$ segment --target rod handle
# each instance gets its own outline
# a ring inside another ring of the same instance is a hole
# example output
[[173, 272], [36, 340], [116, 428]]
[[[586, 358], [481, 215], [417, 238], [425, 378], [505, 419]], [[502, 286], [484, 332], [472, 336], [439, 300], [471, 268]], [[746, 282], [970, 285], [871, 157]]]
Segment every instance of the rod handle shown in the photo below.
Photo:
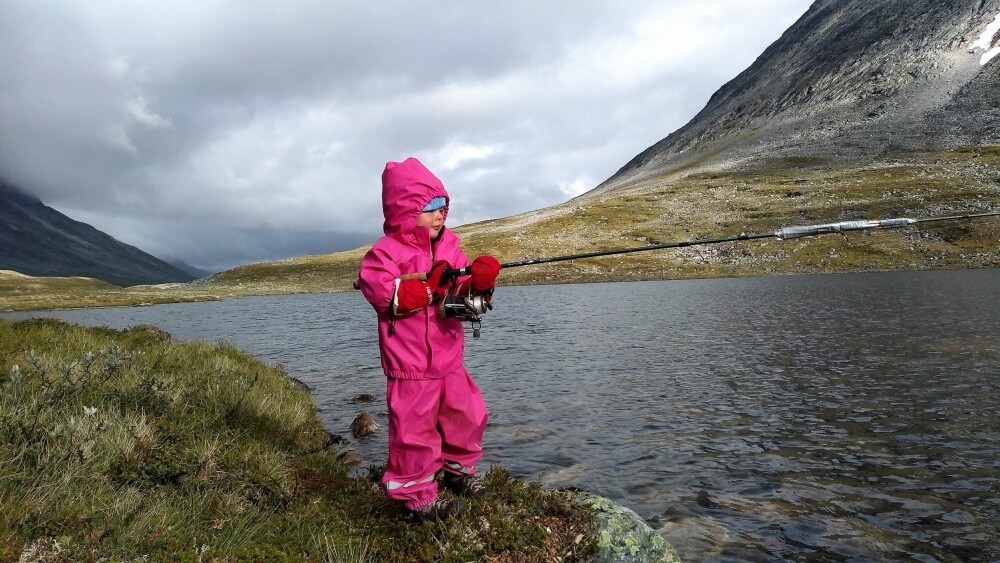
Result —
[[[447, 280], [453, 280], [461, 276], [469, 275], [470, 267], [456, 269], [446, 268], [442, 274], [442, 279]], [[417, 279], [415, 280], [426, 281], [429, 276], [429, 272], [419, 272], [415, 273], [404, 274], [399, 277], [403, 281]]]
[[446, 269], [442, 277], [447, 278], [452, 280], [456, 279], [461, 276], [470, 275], [471, 266], [468, 266], [464, 268], [450, 269], [452, 268]]

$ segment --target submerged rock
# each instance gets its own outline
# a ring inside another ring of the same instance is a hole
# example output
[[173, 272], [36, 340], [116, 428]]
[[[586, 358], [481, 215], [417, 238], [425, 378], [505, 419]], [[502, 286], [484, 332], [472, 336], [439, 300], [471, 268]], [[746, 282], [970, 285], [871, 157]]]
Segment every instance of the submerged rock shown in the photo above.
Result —
[[598, 472], [599, 468], [594, 465], [580, 463], [564, 468], [554, 473], [546, 473], [540, 477], [540, 481], [543, 487], [550, 488], [557, 488], [561, 489], [578, 487], [584, 479]]
[[588, 493], [575, 493], [575, 501], [594, 510], [597, 514], [597, 552], [587, 560], [587, 563], [634, 563], [647, 562], [680, 563], [680, 559], [675, 549], [658, 533], [647, 525], [645, 521], [633, 511], [606, 498]]
[[360, 465], [364, 463], [364, 459], [358, 454], [352, 450], [347, 450], [339, 455], [338, 458], [343, 464], [347, 466], [352, 467]]
[[667, 540], [687, 553], [696, 553], [707, 559], [720, 556], [732, 540], [728, 530], [721, 522], [709, 517], [678, 517], [663, 523], [658, 532]]
[[294, 385], [303, 391], [311, 393], [313, 389], [309, 385], [298, 379], [289, 375], [289, 378]]
[[353, 435], [357, 438], [368, 436], [374, 433], [379, 427], [367, 412], [360, 412], [351, 424], [350, 427]]

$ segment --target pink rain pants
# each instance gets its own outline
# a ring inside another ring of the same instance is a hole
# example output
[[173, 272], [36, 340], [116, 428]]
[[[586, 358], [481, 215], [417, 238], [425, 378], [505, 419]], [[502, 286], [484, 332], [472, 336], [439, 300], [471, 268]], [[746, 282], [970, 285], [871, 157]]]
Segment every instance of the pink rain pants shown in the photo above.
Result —
[[441, 469], [459, 474], [474, 475], [476, 463], [482, 456], [481, 443], [488, 417], [483, 399], [477, 386], [463, 367], [439, 379], [403, 379], [387, 378], [387, 400], [389, 411], [389, 459], [383, 479], [389, 498], [405, 502], [408, 509], [415, 510], [434, 501], [437, 496], [436, 472]]

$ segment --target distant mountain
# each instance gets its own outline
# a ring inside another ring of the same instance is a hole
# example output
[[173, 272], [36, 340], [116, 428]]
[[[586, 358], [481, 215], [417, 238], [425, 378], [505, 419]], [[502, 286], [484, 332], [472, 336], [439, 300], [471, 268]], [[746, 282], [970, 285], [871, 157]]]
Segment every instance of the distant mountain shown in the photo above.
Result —
[[862, 163], [898, 151], [933, 151], [1000, 142], [1000, 38], [1000, 0], [819, 0], [747, 69], [715, 93], [702, 111], [687, 124], [636, 156], [609, 179], [583, 197], [674, 179], [693, 173], [795, 165], [834, 166]]
[[0, 270], [12, 270], [32, 276], [89, 277], [121, 286], [189, 281], [197, 277], [136, 248], [121, 242], [89, 225], [72, 219], [45, 205], [38, 199], [0, 182]]
[[191, 275], [196, 279], [206, 278], [216, 272], [204, 270], [188, 264], [178, 259], [166, 260], [171, 265]]

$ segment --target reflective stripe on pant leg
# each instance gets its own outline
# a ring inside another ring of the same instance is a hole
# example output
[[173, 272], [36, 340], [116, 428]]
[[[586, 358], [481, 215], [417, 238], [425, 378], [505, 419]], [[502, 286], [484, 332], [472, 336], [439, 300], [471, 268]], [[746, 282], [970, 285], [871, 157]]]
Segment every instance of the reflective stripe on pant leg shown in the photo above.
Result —
[[431, 481], [435, 479], [435, 475], [433, 474], [419, 481], [412, 481], [405, 483], [400, 483], [389, 480], [385, 481], [385, 484], [387, 491], [394, 491], [400, 489], [406, 489], [411, 488], [417, 485], [429, 483]]
[[442, 380], [401, 380], [388, 378], [386, 392], [389, 415], [389, 456], [385, 473], [382, 480], [389, 498], [407, 502], [408, 506], [421, 506], [433, 501], [437, 495], [437, 484], [433, 476], [443, 465], [441, 454], [441, 438], [437, 428], [437, 415], [441, 392]]
[[475, 470], [475, 466], [465, 467], [458, 463], [446, 463], [446, 467], [455, 473], [459, 473], [467, 475], [473, 474]]
[[444, 396], [439, 415], [438, 423], [442, 436], [441, 452], [449, 471], [470, 475], [475, 474], [475, 466], [483, 454], [481, 445], [488, 417], [486, 406], [478, 388], [466, 370], [461, 368], [445, 377]]
[[385, 482], [387, 496], [391, 499], [404, 502], [407, 509], [415, 511], [428, 504], [432, 503], [437, 497], [437, 486], [434, 473], [421, 481], [412, 481], [404, 484], [391, 481]]

